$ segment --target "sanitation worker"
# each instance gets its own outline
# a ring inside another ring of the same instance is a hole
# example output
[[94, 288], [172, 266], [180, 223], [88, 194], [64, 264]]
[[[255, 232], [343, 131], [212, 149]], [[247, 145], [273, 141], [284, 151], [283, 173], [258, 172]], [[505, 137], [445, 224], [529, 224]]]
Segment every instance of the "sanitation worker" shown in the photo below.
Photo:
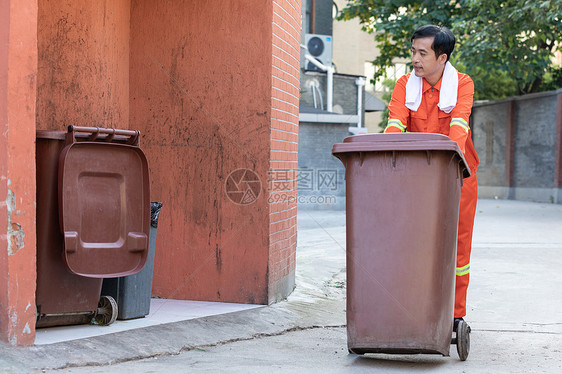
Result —
[[448, 60], [455, 46], [455, 38], [451, 31], [446, 28], [433, 25], [426, 25], [417, 29], [411, 38], [412, 44], [411, 52], [414, 71], [401, 77], [396, 83], [389, 106], [388, 124], [384, 133], [403, 132], [415, 132], [438, 133], [446, 135], [457, 142], [471, 170], [471, 176], [463, 181], [460, 204], [457, 250], [454, 322], [455, 332], [459, 322], [466, 314], [466, 299], [470, 270], [470, 258], [474, 219], [477, 200], [477, 181], [476, 172], [479, 161], [471, 139], [471, 133], [468, 123], [473, 102], [474, 86], [472, 79], [468, 75], [457, 72]]

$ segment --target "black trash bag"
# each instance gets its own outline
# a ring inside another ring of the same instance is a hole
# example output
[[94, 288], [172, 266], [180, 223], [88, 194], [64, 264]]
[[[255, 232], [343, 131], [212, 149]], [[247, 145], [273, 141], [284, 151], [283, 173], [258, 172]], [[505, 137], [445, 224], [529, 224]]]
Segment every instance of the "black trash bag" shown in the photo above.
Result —
[[151, 202], [151, 226], [155, 228], [157, 228], [158, 220], [160, 211], [162, 207], [162, 202]]

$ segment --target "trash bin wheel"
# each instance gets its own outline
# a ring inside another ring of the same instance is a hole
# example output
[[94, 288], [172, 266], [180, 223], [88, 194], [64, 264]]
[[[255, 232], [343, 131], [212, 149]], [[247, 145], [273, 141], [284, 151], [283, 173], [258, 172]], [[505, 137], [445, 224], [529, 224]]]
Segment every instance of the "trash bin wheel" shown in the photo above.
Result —
[[459, 357], [461, 361], [465, 361], [468, 356], [470, 348], [470, 334], [471, 330], [468, 324], [464, 320], [460, 320], [458, 324], [456, 336], [456, 342], [457, 350]]
[[118, 314], [118, 308], [117, 303], [113, 297], [109, 296], [101, 296], [99, 301], [98, 306], [94, 319], [96, 324], [100, 325], [105, 326], [109, 325], [116, 321]]

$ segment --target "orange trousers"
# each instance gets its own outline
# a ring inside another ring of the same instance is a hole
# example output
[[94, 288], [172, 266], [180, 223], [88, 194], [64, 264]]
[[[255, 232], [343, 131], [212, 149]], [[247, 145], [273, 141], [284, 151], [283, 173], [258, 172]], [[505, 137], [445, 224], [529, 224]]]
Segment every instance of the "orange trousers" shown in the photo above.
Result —
[[455, 301], [454, 318], [460, 318], [466, 316], [466, 301], [470, 272], [470, 259], [474, 221], [476, 209], [478, 190], [476, 172], [476, 167], [472, 170], [472, 176], [463, 180], [463, 185], [461, 189], [461, 196], [459, 210], [458, 241], [457, 242], [457, 260], [455, 292]]

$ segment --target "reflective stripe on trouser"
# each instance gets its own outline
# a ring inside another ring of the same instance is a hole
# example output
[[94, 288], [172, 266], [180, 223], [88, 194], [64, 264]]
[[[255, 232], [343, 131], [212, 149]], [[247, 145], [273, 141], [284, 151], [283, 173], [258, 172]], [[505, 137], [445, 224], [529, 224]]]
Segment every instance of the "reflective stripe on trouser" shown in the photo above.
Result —
[[476, 168], [472, 170], [473, 176], [463, 180], [463, 186], [461, 189], [461, 198], [459, 210], [459, 219], [457, 249], [457, 269], [460, 270], [456, 277], [455, 294], [455, 304], [454, 317], [458, 318], [466, 316], [466, 299], [469, 280], [470, 259], [473, 229], [477, 200], [477, 187]]
[[466, 265], [461, 267], [457, 267], [456, 270], [456, 275], [458, 276], [462, 276], [468, 274], [470, 271], [470, 264], [468, 264]]

